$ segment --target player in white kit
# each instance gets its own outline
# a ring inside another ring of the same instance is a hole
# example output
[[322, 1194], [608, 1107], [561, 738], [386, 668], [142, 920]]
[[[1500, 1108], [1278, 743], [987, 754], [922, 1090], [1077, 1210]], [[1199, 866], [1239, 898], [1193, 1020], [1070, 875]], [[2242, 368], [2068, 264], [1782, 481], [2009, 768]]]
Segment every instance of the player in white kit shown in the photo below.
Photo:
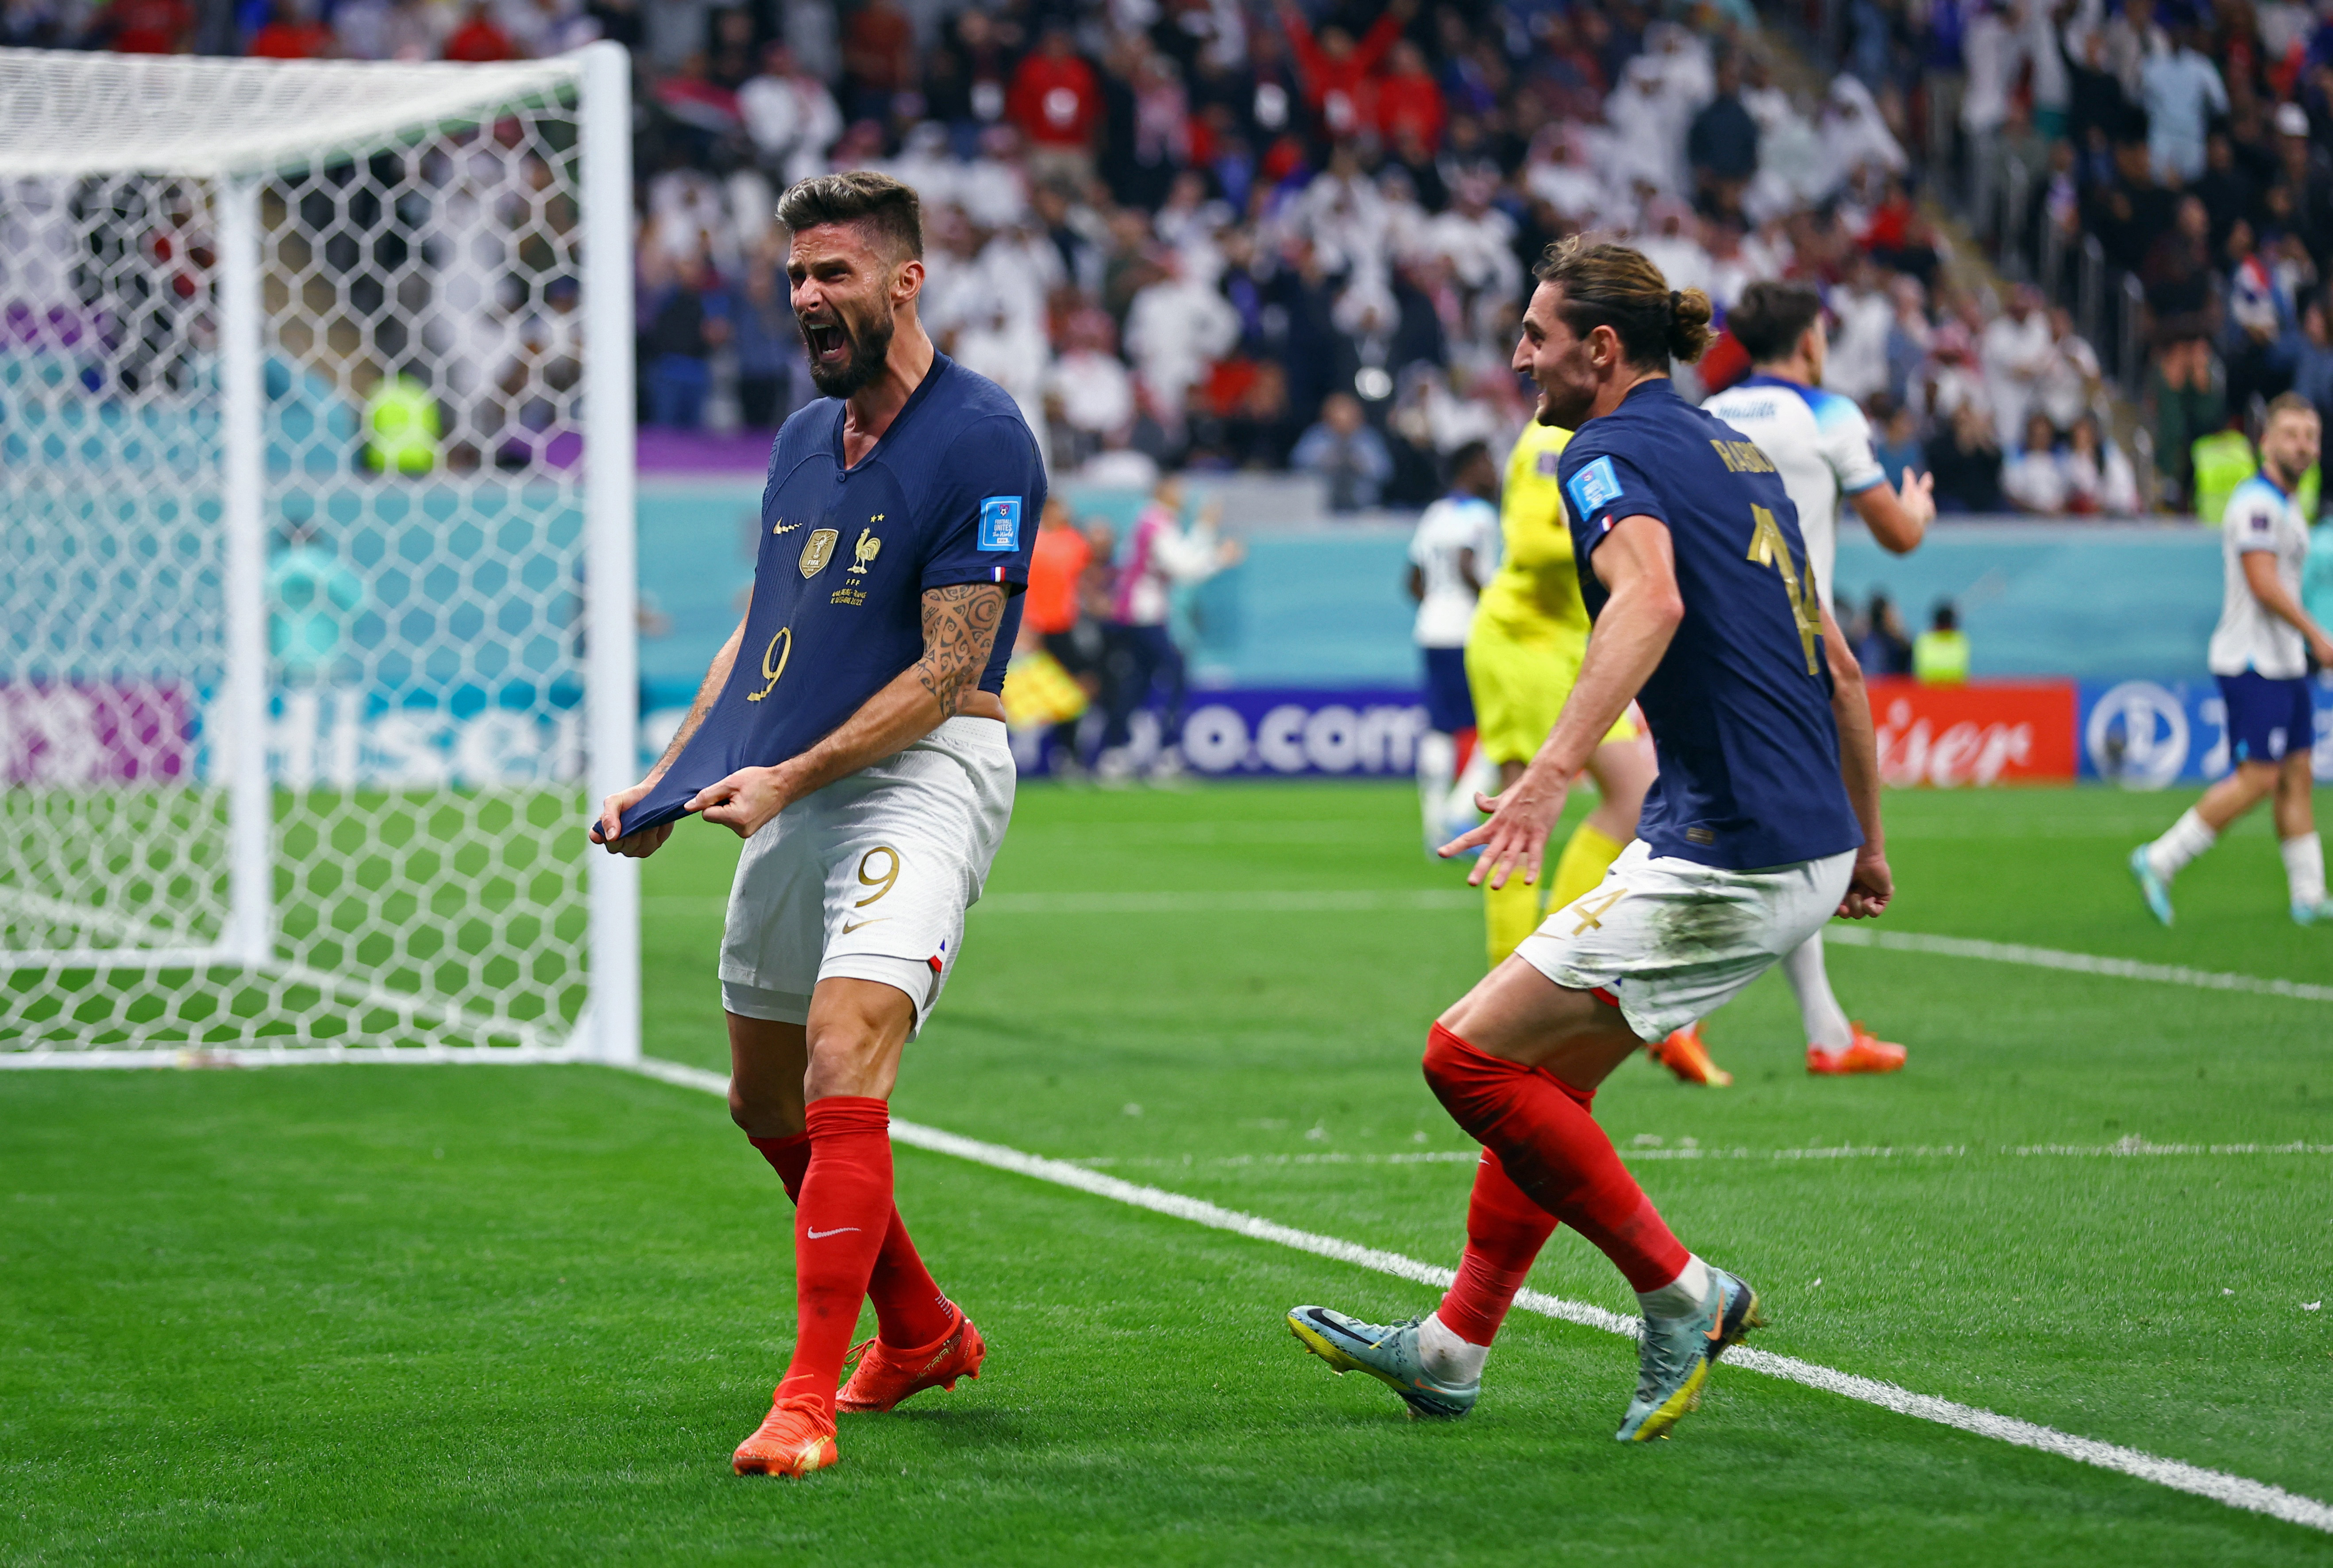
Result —
[[[1832, 611], [1839, 498], [1845, 494], [1883, 548], [1901, 555], [1917, 547], [1935, 512], [1930, 475], [1906, 473], [1900, 491], [1890, 488], [1877, 460], [1865, 416], [1851, 399], [1820, 389], [1827, 351], [1822, 301], [1812, 288], [1782, 282], [1751, 283], [1727, 317], [1727, 327], [1751, 357], [1753, 370], [1747, 378], [1704, 401], [1703, 408], [1743, 433], [1774, 464], [1797, 510], [1810, 566], [1824, 610]], [[1808, 1070], [1819, 1074], [1891, 1072], [1904, 1066], [1905, 1047], [1877, 1039], [1844, 1013], [1828, 980], [1819, 929], [1780, 964], [1797, 996], [1808, 1037]], [[1834, 668], [1853, 664], [1853, 655], [1837, 639], [1825, 640]]]
[[2170, 881], [2239, 817], [2272, 795], [2275, 825], [2288, 876], [2290, 917], [2302, 925], [2333, 921], [2311, 795], [2316, 723], [2306, 659], [2333, 668], [2333, 639], [2303, 608], [2299, 595], [2309, 544], [2309, 523], [2294, 497], [2301, 477], [2319, 461], [2320, 417], [2305, 397], [2287, 392], [2270, 403], [2261, 440], [2261, 472], [2236, 488], [2223, 521], [2225, 578], [2223, 615], [2209, 645], [2208, 663], [2223, 695], [2232, 773], [2213, 786], [2159, 838], [2133, 851], [2128, 864], [2150, 911], [2166, 926], [2173, 923]]
[[1500, 473], [1483, 441], [1463, 445], [1448, 460], [1450, 492], [1424, 510], [1409, 546], [1407, 589], [1417, 606], [1413, 635], [1422, 658], [1428, 729], [1419, 739], [1416, 759], [1426, 847], [1429, 853], [1477, 823], [1473, 799], [1476, 789], [1490, 792], [1488, 770], [1478, 765], [1474, 715], [1465, 665], [1465, 648], [1479, 595], [1499, 563], [1502, 528], [1496, 503]]

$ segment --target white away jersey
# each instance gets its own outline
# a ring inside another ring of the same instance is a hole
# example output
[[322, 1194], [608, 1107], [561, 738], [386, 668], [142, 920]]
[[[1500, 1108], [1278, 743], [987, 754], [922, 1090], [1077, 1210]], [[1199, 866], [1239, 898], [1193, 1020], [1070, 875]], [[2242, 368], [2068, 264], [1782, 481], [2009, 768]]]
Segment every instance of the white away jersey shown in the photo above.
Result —
[[2232, 496], [2223, 520], [2224, 580], [2223, 614], [2209, 645], [2209, 668], [2214, 675], [2237, 675], [2250, 670], [2273, 679], [2299, 678], [2306, 674], [2304, 638], [2299, 630], [2263, 607], [2245, 578], [2242, 556], [2263, 551], [2274, 556], [2278, 578], [2298, 598], [2309, 544], [2309, 528], [2294, 501], [2260, 474], [2242, 483]]
[[1855, 494], [1884, 482], [1864, 413], [1850, 398], [1771, 376], [1753, 375], [1704, 401], [1703, 408], [1746, 435], [1775, 465], [1798, 512], [1800, 530], [1824, 607], [1832, 607], [1839, 496]]
[[1465, 645], [1478, 596], [1460, 569], [1462, 551], [1473, 551], [1474, 581], [1487, 583], [1499, 564], [1501, 537], [1499, 514], [1491, 502], [1475, 496], [1455, 494], [1434, 502], [1423, 512], [1409, 548], [1409, 559], [1421, 571], [1424, 593], [1415, 619], [1414, 640], [1422, 647], [1453, 648]]

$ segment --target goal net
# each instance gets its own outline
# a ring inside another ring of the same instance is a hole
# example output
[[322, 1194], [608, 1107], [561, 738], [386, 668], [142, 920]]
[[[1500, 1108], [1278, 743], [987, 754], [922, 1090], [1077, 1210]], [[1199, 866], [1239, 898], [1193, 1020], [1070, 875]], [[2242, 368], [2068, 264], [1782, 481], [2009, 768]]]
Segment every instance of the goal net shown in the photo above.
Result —
[[249, 62], [0, 50], [0, 1066], [343, 1056], [629, 1057], [638, 1052], [635, 868], [588, 845], [586, 803], [635, 776], [637, 721], [633, 598], [629, 110], [626, 57], [605, 43], [552, 60], [496, 66]]

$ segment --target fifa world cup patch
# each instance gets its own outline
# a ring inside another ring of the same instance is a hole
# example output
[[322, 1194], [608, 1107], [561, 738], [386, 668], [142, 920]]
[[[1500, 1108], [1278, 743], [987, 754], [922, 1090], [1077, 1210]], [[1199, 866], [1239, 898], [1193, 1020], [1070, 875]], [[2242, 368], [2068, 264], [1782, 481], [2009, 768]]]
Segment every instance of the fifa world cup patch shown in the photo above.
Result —
[[984, 552], [1008, 552], [1017, 550], [1022, 501], [1020, 496], [991, 496], [981, 501], [975, 549]]
[[1582, 518], [1587, 518], [1607, 504], [1619, 498], [1624, 492], [1609, 457], [1599, 457], [1582, 467], [1570, 481], [1569, 487], [1577, 511]]

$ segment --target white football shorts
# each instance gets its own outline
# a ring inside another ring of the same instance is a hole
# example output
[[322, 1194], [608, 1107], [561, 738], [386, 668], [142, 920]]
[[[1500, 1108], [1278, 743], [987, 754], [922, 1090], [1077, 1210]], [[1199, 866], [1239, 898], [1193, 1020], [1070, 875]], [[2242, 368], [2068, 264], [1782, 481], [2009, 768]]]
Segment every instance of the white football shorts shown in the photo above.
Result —
[[1850, 882], [1855, 852], [1764, 870], [1732, 871], [1653, 854], [1641, 839], [1625, 848], [1599, 886], [1551, 914], [1515, 953], [1560, 986], [1608, 994], [1638, 1037], [1655, 1042], [1723, 1006], [1835, 914]]
[[890, 984], [916, 1003], [912, 1032], [919, 1031], [960, 957], [966, 909], [978, 899], [1012, 814], [1016, 776], [1003, 722], [959, 715], [906, 749], [791, 805], [746, 841], [733, 883], [719, 965], [725, 1009], [732, 1014], [792, 1023], [806, 1023], [812, 990], [821, 980], [850, 977]]

